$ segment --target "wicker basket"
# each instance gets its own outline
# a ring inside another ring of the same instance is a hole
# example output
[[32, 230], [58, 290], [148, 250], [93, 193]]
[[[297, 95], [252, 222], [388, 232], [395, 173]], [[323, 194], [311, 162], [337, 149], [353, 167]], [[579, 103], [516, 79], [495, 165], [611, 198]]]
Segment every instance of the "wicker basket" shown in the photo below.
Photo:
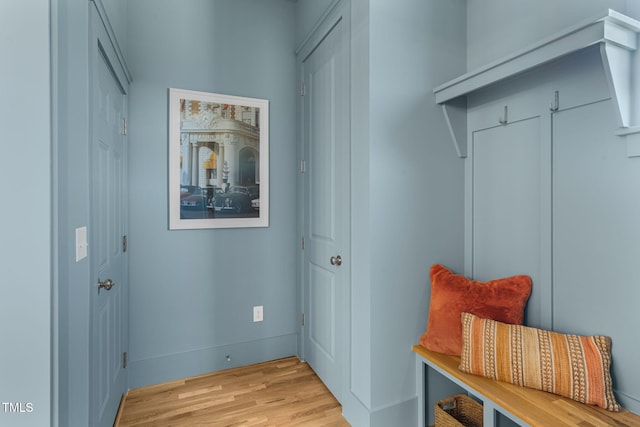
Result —
[[435, 419], [435, 427], [483, 427], [483, 406], [473, 399], [463, 394], [458, 394], [443, 399], [437, 402], [434, 407]]

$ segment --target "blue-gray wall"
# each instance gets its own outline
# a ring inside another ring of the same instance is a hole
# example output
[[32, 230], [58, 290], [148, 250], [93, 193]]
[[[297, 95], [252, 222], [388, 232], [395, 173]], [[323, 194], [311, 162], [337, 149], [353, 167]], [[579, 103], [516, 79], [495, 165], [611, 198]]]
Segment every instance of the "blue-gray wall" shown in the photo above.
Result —
[[295, 14], [296, 28], [296, 46], [299, 46], [316, 26], [319, 22], [320, 18], [330, 9], [331, 5], [335, 4], [338, 0], [297, 0], [296, 15]]
[[[0, 425], [22, 426], [49, 425], [51, 413], [51, 308], [52, 288], [51, 284], [52, 256], [51, 190], [52, 186], [51, 110], [49, 0], [33, 0], [28, 2], [0, 2], [0, 56], [2, 60], [0, 75], [0, 91], [3, 101], [0, 107], [0, 125], [3, 154], [0, 158], [0, 187], [3, 201], [0, 213], [0, 275], [2, 279], [0, 307]], [[13, 413], [5, 403], [11, 403], [21, 412]]]
[[469, 71], [514, 52], [543, 38], [547, 37], [583, 20], [603, 16], [606, 10], [610, 8], [633, 17], [640, 12], [640, 3], [636, 0], [569, 0], [551, 1], [467, 0], [467, 63]]
[[371, 333], [371, 391], [372, 425], [410, 425], [413, 421], [407, 414], [414, 413], [415, 379], [414, 358], [409, 346], [416, 343], [426, 324], [429, 267], [435, 263], [442, 263], [455, 269], [462, 266], [463, 249], [463, 165], [456, 157], [439, 107], [434, 102], [433, 87], [465, 68], [464, 56], [450, 55], [461, 46], [464, 35], [464, 2], [456, 1], [451, 2], [404, 0], [400, 2], [370, 2], [370, 129], [369, 150], [370, 185]]
[[[129, 99], [130, 255], [130, 388], [290, 355], [297, 354], [298, 310], [295, 255], [296, 238], [295, 51], [294, 3], [288, 0], [214, 1], [135, 0], [128, 3], [128, 61], [133, 77]], [[270, 108], [270, 226], [265, 228], [168, 231], [167, 146], [167, 89], [171, 87], [249, 97], [268, 99]], [[264, 305], [264, 322], [252, 323], [253, 305]]]

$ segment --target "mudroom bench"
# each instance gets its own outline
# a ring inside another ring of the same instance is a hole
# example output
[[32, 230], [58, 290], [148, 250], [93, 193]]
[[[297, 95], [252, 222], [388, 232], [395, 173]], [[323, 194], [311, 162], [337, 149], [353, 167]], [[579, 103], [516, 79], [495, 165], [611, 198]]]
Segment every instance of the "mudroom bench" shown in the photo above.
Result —
[[428, 371], [431, 369], [462, 389], [470, 396], [474, 397], [483, 404], [484, 426], [499, 426], [498, 418], [505, 417], [521, 426], [555, 426], [640, 426], [640, 416], [623, 409], [619, 412], [612, 412], [595, 406], [587, 405], [553, 394], [469, 374], [459, 371], [460, 357], [433, 352], [420, 345], [416, 345], [412, 348], [416, 355], [417, 388], [418, 400], [418, 426], [424, 427], [429, 414], [433, 414], [433, 403], [447, 396], [434, 393], [436, 396], [428, 396]]

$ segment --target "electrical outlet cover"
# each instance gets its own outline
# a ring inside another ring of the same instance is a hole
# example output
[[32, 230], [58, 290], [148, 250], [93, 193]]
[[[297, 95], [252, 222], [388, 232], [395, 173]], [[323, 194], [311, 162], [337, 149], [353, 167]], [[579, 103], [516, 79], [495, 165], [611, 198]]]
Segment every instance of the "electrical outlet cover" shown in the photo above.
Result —
[[262, 322], [263, 320], [263, 306], [254, 306], [253, 309], [253, 322]]

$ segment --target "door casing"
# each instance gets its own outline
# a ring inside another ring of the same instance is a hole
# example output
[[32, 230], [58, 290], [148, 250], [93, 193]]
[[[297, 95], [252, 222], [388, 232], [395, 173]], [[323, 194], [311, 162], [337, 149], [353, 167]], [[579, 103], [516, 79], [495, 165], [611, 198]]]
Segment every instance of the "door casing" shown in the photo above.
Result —
[[[299, 201], [299, 228], [301, 237], [300, 258], [300, 304], [304, 319], [302, 323], [300, 345], [302, 356], [318, 374], [339, 401], [343, 402], [350, 384], [350, 258], [350, 199], [350, 81], [349, 60], [350, 56], [348, 2], [339, 2], [298, 52], [297, 62], [300, 92], [298, 111], [299, 155], [301, 160], [298, 190]], [[342, 265], [331, 265], [330, 258], [339, 254], [342, 258]], [[325, 126], [314, 127], [317, 119]], [[325, 204], [331, 204], [332, 209], [326, 209]], [[325, 216], [318, 218], [318, 214], [325, 212]]]

